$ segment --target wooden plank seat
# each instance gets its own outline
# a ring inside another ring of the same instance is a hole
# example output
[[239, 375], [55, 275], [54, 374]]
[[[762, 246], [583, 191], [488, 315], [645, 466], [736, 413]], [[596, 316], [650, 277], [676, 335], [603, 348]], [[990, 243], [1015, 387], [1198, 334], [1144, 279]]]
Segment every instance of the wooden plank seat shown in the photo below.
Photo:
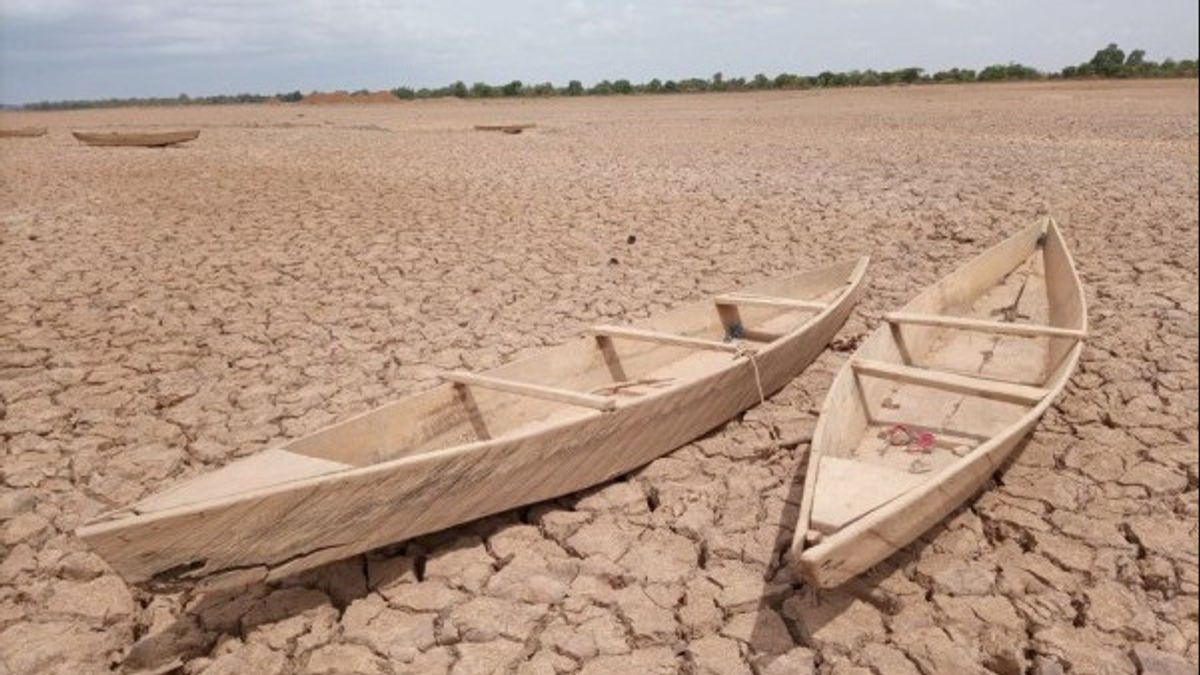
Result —
[[1052, 326], [983, 320], [943, 315], [897, 312], [885, 314], [884, 319], [894, 325], [908, 324], [969, 330], [1006, 335], [1029, 337], [1060, 337], [1081, 340], [1087, 337], [1087, 331]]
[[616, 400], [610, 397], [572, 391], [565, 389], [469, 373], [462, 371], [452, 371], [439, 374], [442, 379], [459, 385], [480, 387], [514, 394], [555, 401], [572, 405], [591, 408], [606, 412], [616, 409]]
[[733, 353], [752, 352], [756, 351], [754, 347], [742, 344], [690, 337], [630, 327], [599, 325], [588, 329], [589, 333], [597, 337], [630, 339], [688, 348]]
[[760, 296], [745, 294], [724, 294], [713, 298], [716, 305], [743, 306], [808, 310], [813, 311], [821, 311], [827, 307], [827, 303], [817, 301], [771, 296]]
[[866, 359], [856, 359], [850, 362], [855, 372], [859, 374], [924, 386], [996, 400], [1024, 404], [1037, 404], [1050, 392], [1044, 388], [986, 379], [951, 373]]

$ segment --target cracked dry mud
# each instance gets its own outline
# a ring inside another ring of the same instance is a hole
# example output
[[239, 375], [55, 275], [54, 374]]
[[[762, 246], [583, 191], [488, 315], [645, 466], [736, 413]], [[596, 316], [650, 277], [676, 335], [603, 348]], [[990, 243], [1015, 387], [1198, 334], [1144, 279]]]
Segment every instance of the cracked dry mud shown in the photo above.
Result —
[[[1197, 85], [1193, 82], [894, 88], [852, 91], [502, 102], [443, 101], [364, 107], [287, 106], [136, 109], [3, 116], [5, 125], [48, 124], [49, 137], [0, 142], [0, 559], [0, 673], [138, 671], [200, 673], [868, 673], [1186, 673], [1197, 663]], [[482, 369], [569, 337], [591, 322], [631, 320], [744, 283], [865, 252], [875, 256], [868, 294], [829, 352], [767, 404], [614, 483], [332, 564], [275, 585], [221, 594], [152, 596], [128, 587], [71, 533], [97, 512], [432, 384], [437, 368]], [[1062, 223], [1086, 284], [1093, 334], [1068, 389], [987, 492], [873, 572], [837, 590], [813, 593], [782, 566], [808, 447], [759, 453], [769, 424], [790, 436], [810, 429], [833, 373], [878, 317], [979, 251], [1047, 212]], [[68, 137], [70, 128], [201, 127], [199, 141], [170, 150], [87, 149]], [[474, 123], [537, 122], [520, 136], [472, 132]]]

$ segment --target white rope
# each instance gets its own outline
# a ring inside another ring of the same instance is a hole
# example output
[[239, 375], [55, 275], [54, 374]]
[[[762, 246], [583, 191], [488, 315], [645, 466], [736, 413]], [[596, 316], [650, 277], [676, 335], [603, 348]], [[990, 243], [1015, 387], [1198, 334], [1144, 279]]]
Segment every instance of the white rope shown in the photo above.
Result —
[[[760, 370], [756, 358], [757, 353], [755, 349], [748, 347], [742, 342], [737, 342], [736, 347], [735, 358], [747, 357], [751, 365], [760, 401], [760, 405], [764, 407], [764, 412], [769, 416], [765, 409], [766, 398], [764, 389], [762, 384]], [[769, 438], [773, 446], [778, 446], [779, 437], [774, 424], [763, 421], [767, 428]]]

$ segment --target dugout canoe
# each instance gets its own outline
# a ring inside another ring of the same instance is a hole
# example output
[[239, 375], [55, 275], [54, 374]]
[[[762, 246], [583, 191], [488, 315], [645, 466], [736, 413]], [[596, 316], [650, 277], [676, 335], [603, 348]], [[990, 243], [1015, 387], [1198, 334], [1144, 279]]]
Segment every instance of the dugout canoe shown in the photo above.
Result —
[[80, 528], [77, 533], [127, 581], [162, 591], [195, 584], [209, 589], [277, 579], [305, 569], [495, 513], [574, 492], [626, 473], [722, 424], [795, 378], [827, 346], [861, 295], [868, 259], [862, 258], [771, 281], [662, 314], [631, 326], [594, 326], [582, 337], [483, 373], [447, 372], [435, 387], [172, 487], [129, 507], [103, 514]]
[[885, 315], [883, 325], [870, 334], [836, 376], [814, 431], [798, 522], [791, 550], [791, 562], [804, 578], [818, 587], [833, 587], [877, 564], [924, 533], [981, 489], [1062, 391], [1079, 360], [1087, 330], [1086, 304], [1072, 258], [1057, 225], [1049, 218], [996, 245], [920, 294], [900, 311]]
[[518, 124], [486, 125], [482, 124], [474, 125], [474, 129], [478, 131], [495, 131], [511, 135], [519, 134], [528, 129], [536, 128], [536, 124], [530, 123], [522, 123]]
[[48, 131], [47, 127], [30, 127], [16, 128], [0, 129], [0, 138], [28, 138], [44, 136]]
[[71, 132], [76, 139], [89, 146], [121, 146], [144, 147], [164, 147], [194, 140], [200, 135], [200, 130], [182, 130], [180, 131], [156, 132]]

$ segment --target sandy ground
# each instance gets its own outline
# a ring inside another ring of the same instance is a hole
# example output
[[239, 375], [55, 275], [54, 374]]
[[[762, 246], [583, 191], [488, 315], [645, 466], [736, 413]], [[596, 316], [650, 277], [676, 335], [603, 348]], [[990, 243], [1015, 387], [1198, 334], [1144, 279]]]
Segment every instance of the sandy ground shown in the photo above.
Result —
[[[2, 114], [0, 126], [49, 125], [49, 137], [0, 141], [0, 674], [181, 668], [186, 673], [822, 673], [1185, 673], [1197, 663], [1197, 86], [1194, 82], [930, 87], [824, 92], [499, 102], [444, 101], [364, 107], [274, 106]], [[205, 470], [430, 385], [435, 368], [488, 368], [532, 347], [558, 343], [591, 322], [633, 319], [726, 288], [866, 251], [875, 257], [868, 294], [832, 349], [764, 407], [610, 485], [374, 552], [271, 586], [227, 594], [154, 596], [129, 588], [71, 534], [84, 518]], [[811, 426], [833, 373], [879, 316], [979, 251], [1048, 212], [1064, 226], [1086, 285], [1094, 333], [1071, 385], [1014, 461], [976, 501], [869, 575], [833, 592], [807, 589], [779, 562], [791, 528], [785, 498], [802, 475], [806, 446], [764, 457], [751, 453], [770, 422], [792, 433]], [[201, 127], [198, 142], [168, 150], [87, 148], [67, 131], [128, 126]], [[540, 126], [518, 137], [471, 131], [472, 124], [529, 121]]]

